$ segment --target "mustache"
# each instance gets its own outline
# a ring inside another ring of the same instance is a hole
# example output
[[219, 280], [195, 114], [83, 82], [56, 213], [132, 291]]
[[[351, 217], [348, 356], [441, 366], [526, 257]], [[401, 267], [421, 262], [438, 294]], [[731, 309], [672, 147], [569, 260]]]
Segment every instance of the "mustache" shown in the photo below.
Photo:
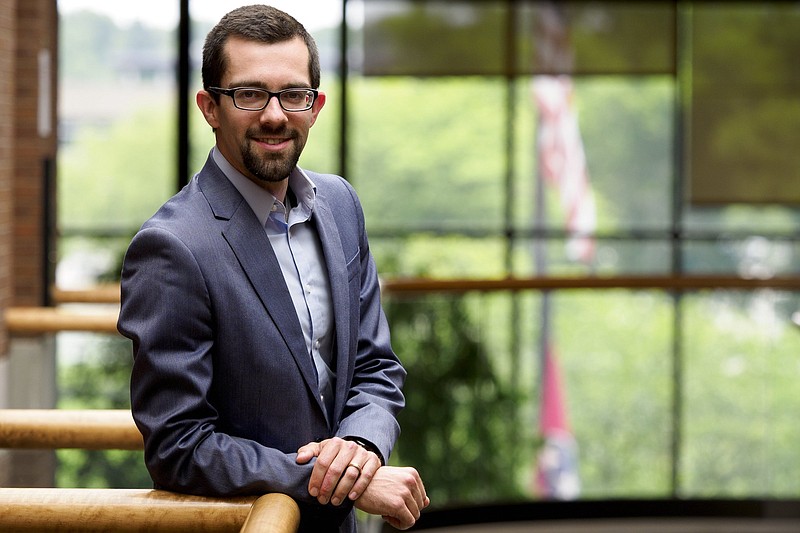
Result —
[[284, 126], [277, 128], [273, 128], [266, 126], [262, 126], [258, 127], [252, 127], [247, 130], [247, 136], [251, 138], [254, 137], [271, 136], [295, 139], [299, 136], [297, 131]]

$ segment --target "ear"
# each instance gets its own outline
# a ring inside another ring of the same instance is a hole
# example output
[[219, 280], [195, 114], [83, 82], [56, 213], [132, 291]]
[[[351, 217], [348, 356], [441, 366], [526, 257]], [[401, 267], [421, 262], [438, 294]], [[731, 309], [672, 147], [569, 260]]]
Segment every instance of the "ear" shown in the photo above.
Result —
[[312, 113], [312, 119], [310, 125], [311, 127], [315, 123], [318, 115], [320, 111], [323, 107], [326, 101], [326, 97], [325, 93], [320, 91], [311, 109]]
[[211, 94], [204, 90], [200, 90], [196, 96], [196, 103], [203, 115], [207, 123], [215, 130], [219, 127], [219, 121], [217, 115], [219, 108], [219, 104], [216, 102]]

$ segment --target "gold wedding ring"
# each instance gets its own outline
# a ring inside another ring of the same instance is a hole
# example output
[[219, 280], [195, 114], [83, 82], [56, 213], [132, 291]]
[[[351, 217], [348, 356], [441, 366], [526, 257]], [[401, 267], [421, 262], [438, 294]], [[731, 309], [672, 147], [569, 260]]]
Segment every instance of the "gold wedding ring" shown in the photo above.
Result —
[[349, 467], [353, 467], [357, 469], [359, 473], [360, 476], [361, 472], [361, 466], [353, 462], [352, 462], [347, 466]]

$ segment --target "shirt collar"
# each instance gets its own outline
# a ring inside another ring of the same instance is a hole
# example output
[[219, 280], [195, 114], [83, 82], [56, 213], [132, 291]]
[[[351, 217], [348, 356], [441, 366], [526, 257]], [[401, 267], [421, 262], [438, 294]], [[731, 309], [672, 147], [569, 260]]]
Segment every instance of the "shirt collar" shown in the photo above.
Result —
[[[278, 209], [284, 209], [284, 205], [280, 202], [270, 193], [257, 185], [233, 167], [215, 146], [212, 152], [212, 157], [223, 173], [242, 195], [252, 209], [260, 223], [264, 225], [276, 205]], [[290, 222], [309, 220], [315, 204], [316, 186], [304, 171], [296, 166], [289, 175], [288, 180], [289, 186], [292, 190], [298, 203], [296, 216], [293, 210]]]

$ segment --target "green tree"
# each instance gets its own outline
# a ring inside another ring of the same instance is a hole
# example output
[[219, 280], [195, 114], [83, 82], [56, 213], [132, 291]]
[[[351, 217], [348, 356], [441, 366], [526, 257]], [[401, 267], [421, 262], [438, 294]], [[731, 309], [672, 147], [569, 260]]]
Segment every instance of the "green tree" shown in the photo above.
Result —
[[523, 396], [508, 383], [498, 377], [490, 353], [475, 333], [476, 329], [462, 299], [429, 297], [424, 299], [405, 300], [392, 298], [386, 304], [387, 315], [391, 323], [394, 348], [401, 357], [409, 375], [404, 390], [408, 403], [399, 420], [403, 431], [397, 446], [395, 462], [413, 465], [422, 473], [429, 496], [440, 505], [448, 503], [523, 499], [526, 491], [520, 483], [520, 474], [529, 463], [532, 442], [530, 434], [519, 429], [526, 426], [520, 416]]
[[[131, 409], [127, 385], [129, 381], [132, 361], [130, 341], [111, 336], [95, 335], [85, 345], [86, 353], [76, 362], [61, 365], [59, 379], [59, 409]], [[57, 451], [58, 466], [56, 474], [56, 484], [60, 487], [107, 488], [147, 488], [153, 485], [144, 466], [143, 453], [139, 451], [115, 450], [77, 450], [65, 449]]]

